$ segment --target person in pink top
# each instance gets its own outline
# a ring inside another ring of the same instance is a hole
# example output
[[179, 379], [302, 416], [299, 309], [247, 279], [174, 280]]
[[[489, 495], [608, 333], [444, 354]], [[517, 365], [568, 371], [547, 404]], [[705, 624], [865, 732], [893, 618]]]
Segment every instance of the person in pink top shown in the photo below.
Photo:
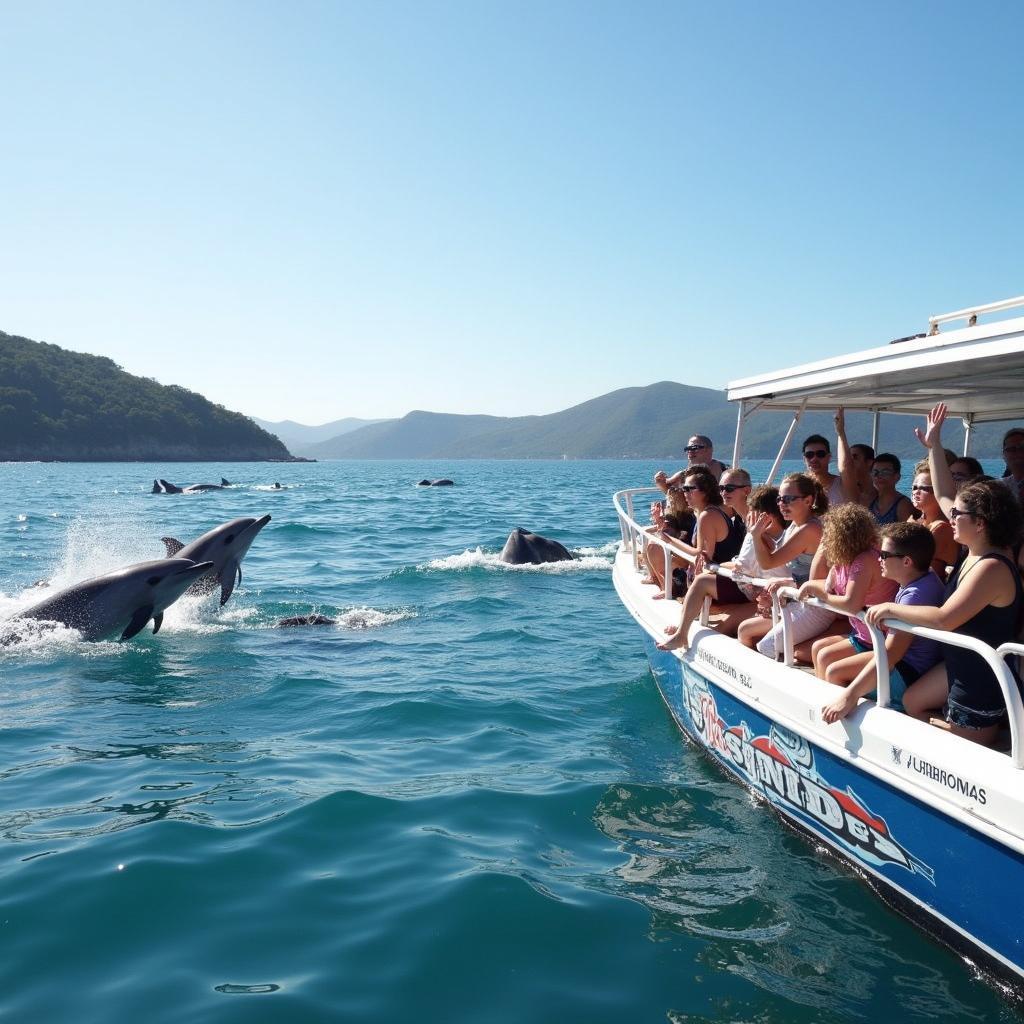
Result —
[[869, 628], [855, 615], [869, 605], [894, 600], [898, 584], [882, 575], [878, 557], [879, 535], [875, 519], [867, 509], [858, 504], [847, 503], [830, 510], [824, 520], [822, 539], [825, 557], [831, 568], [825, 581], [809, 581], [800, 588], [799, 597], [817, 597], [836, 611], [849, 615], [852, 632], [847, 636], [824, 636], [813, 644], [812, 657], [815, 673], [818, 678], [842, 685], [854, 679], [871, 659], [872, 646]]

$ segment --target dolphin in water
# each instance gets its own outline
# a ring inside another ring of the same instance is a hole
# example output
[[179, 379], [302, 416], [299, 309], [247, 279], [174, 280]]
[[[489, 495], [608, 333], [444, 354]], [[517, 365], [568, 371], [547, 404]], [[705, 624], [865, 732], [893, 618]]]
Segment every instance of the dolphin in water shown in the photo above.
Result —
[[162, 537], [168, 557], [186, 558], [207, 563], [207, 572], [190, 587], [193, 593], [209, 593], [220, 586], [221, 592], [220, 605], [224, 605], [230, 597], [237, 582], [242, 582], [241, 563], [256, 536], [272, 518], [269, 514], [256, 519], [246, 517], [235, 519], [219, 525], [188, 544], [184, 544], [175, 538]]
[[232, 486], [229, 481], [222, 477], [220, 484], [205, 483], [195, 484], [182, 488], [175, 485], [163, 479], [155, 480], [151, 493], [162, 493], [173, 494], [184, 493], [189, 494], [221, 489]]
[[7, 622], [29, 619], [60, 623], [79, 632], [84, 640], [93, 641], [117, 637], [121, 640], [132, 639], [152, 619], [154, 635], [162, 625], [164, 611], [198, 579], [211, 570], [211, 563], [182, 558], [172, 558], [134, 564], [66, 588], [15, 616]]
[[509, 536], [500, 555], [502, 561], [512, 564], [539, 564], [569, 560], [573, 560], [573, 555], [559, 542], [516, 528]]

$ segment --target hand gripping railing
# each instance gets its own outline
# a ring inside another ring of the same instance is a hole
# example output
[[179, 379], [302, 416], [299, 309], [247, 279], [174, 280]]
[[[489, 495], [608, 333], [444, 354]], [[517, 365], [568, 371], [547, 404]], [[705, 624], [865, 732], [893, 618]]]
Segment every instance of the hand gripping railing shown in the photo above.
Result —
[[[1006, 662], [1006, 657], [1024, 655], [1024, 644], [1006, 643], [995, 649], [975, 638], [961, 634], [907, 623], [897, 618], [885, 618], [882, 624], [889, 629], [963, 648], [980, 656], [992, 671], [999, 685], [1007, 708], [1011, 738], [1011, 758], [1015, 768], [1024, 769], [1024, 751], [1021, 740], [1024, 735], [1024, 705], [1015, 679]], [[885, 707], [890, 703], [889, 667], [883, 631], [867, 621], [862, 611], [853, 616], [864, 622], [871, 635], [877, 678], [876, 702], [879, 707]], [[784, 663], [793, 666], [793, 648], [786, 608], [782, 607]], [[773, 615], [782, 598], [797, 601], [797, 591], [790, 587], [782, 587], [773, 594]], [[835, 611], [830, 605], [816, 598], [804, 597], [803, 603]]]

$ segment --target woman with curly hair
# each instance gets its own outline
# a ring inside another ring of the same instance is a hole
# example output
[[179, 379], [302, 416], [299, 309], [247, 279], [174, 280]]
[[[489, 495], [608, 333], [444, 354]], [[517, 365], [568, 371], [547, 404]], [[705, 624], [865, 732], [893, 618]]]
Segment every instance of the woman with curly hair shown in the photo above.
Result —
[[[994, 648], [1006, 641], [1016, 639], [1024, 597], [1019, 574], [1010, 555], [1022, 532], [1022, 515], [1016, 499], [1001, 481], [981, 481], [965, 485], [957, 494], [949, 468], [941, 456], [940, 430], [948, 410], [941, 402], [930, 411], [925, 432], [915, 431], [929, 450], [929, 464], [938, 502], [952, 524], [955, 540], [968, 550], [953, 568], [942, 607], [879, 604], [868, 611], [868, 620], [877, 624], [887, 617], [974, 637]], [[999, 683], [983, 658], [963, 648], [943, 644], [943, 660], [907, 689], [903, 702], [908, 713], [978, 743], [992, 745], [1007, 711]], [[931, 717], [942, 707], [944, 721]]]
[[825, 581], [808, 581], [798, 591], [800, 598], [816, 597], [837, 612], [848, 614], [851, 631], [847, 636], [826, 636], [816, 641], [812, 647], [812, 660], [817, 678], [842, 685], [852, 680], [872, 658], [872, 642], [870, 632], [856, 614], [866, 606], [893, 600], [899, 586], [893, 581], [883, 577], [878, 556], [878, 528], [875, 518], [869, 510], [858, 504], [847, 503], [830, 510], [824, 521], [822, 542], [826, 559], [831, 568]]

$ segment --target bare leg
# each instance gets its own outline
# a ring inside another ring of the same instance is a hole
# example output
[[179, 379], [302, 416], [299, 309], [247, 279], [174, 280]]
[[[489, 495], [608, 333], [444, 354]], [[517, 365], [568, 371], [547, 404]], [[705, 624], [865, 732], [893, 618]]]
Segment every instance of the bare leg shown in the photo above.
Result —
[[657, 645], [660, 650], [687, 649], [689, 627], [699, 615], [706, 596], [710, 596], [714, 600], [717, 596], [717, 577], [711, 573], [703, 573], [696, 577], [687, 591], [683, 604], [680, 625], [676, 627], [667, 627], [666, 632], [672, 638]]
[[745, 620], [756, 614], [757, 606], [753, 601], [740, 604], [713, 606], [712, 611], [719, 611], [725, 613], [726, 618], [716, 626], [716, 630], [724, 635], [736, 636], [740, 625]]
[[909, 715], [925, 722], [939, 709], [944, 705], [949, 693], [949, 684], [945, 664], [940, 663], [924, 674], [906, 690], [903, 699], [904, 708]]
[[823, 632], [800, 643], [794, 645], [794, 659], [803, 664], [813, 664], [813, 645], [820, 640], [848, 635], [850, 629], [848, 619], [842, 617], [831, 624]]
[[849, 656], [855, 652], [847, 637], [831, 637], [827, 638], [820, 638], [812, 645], [812, 653], [815, 675], [820, 679], [825, 679], [827, 670], [831, 664]]
[[975, 729], [966, 729], [940, 719], [932, 718], [929, 723], [945, 729], [953, 734], [979, 744], [991, 747], [996, 741], [999, 733], [999, 725]]
[[738, 628], [737, 637], [742, 644], [748, 648], [755, 649], [758, 642], [772, 630], [772, 622], [770, 618], [764, 618], [760, 616], [754, 616], [743, 621]]
[[843, 686], [853, 681], [859, 674], [873, 659], [873, 652], [857, 652], [847, 657], [832, 661], [825, 669], [825, 680], [830, 683]]

